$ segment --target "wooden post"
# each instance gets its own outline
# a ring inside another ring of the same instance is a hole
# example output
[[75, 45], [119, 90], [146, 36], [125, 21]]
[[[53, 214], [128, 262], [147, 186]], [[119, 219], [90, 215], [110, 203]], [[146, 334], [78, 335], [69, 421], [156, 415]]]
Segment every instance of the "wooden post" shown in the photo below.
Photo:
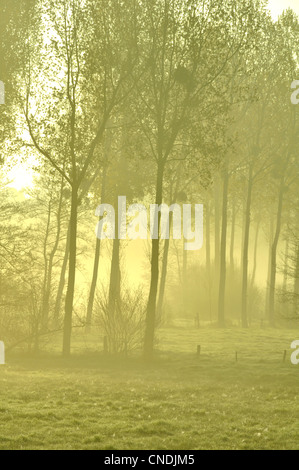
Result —
[[235, 356], [236, 364], [238, 361], [238, 351], [237, 353], [236, 351]]
[[197, 357], [200, 357], [201, 353], [201, 347], [199, 344], [197, 347]]
[[0, 341], [0, 365], [5, 365], [5, 347], [4, 342]]
[[286, 361], [287, 352], [285, 349], [283, 357], [283, 363], [287, 362]]

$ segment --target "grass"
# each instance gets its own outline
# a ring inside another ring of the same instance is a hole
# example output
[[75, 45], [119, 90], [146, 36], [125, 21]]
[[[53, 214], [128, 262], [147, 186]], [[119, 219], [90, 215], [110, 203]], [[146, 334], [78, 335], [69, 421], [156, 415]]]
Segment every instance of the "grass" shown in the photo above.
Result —
[[[178, 326], [170, 329], [163, 329], [159, 331], [158, 354], [154, 364], [145, 366], [140, 358], [108, 358], [97, 352], [84, 352], [87, 339], [78, 333], [74, 335], [74, 357], [65, 361], [47, 345], [47, 352], [37, 358], [18, 353], [7, 355], [7, 366], [0, 366], [0, 449], [117, 449], [184, 450], [207, 449], [299, 449], [299, 430], [298, 426], [299, 400], [297, 392], [299, 384], [299, 368], [290, 363], [290, 343], [299, 337], [293, 330], [220, 330], [205, 328], [198, 330]], [[195, 356], [197, 344], [201, 344], [202, 352], [200, 359]], [[287, 361], [283, 363], [283, 350], [288, 350]], [[238, 350], [238, 364], [234, 359]]]

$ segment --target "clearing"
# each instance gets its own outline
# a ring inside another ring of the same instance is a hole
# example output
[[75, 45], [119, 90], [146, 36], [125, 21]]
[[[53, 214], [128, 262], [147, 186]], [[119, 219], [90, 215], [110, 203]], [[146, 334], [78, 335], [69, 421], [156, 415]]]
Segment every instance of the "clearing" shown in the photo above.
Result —
[[[154, 364], [146, 366], [139, 357], [120, 358], [106, 357], [101, 353], [86, 349], [87, 340], [89, 345], [98, 340], [94, 334], [89, 337], [77, 332], [73, 337], [74, 355], [70, 360], [63, 360], [57, 353], [60, 337], [47, 346], [47, 351], [37, 358], [16, 352], [7, 355], [7, 366], [0, 366], [0, 449], [115, 449], [184, 450], [209, 449], [299, 449], [299, 430], [298, 426], [299, 402], [297, 392], [299, 385], [299, 367], [290, 364], [291, 342], [299, 337], [293, 330], [260, 329], [244, 331], [237, 329], [218, 330], [210, 328], [195, 329], [178, 326], [159, 330], [158, 354]], [[196, 357], [197, 344], [201, 345], [202, 353], [200, 358]], [[286, 363], [282, 363], [285, 349], [287, 353]], [[238, 351], [238, 363], [234, 357]]]

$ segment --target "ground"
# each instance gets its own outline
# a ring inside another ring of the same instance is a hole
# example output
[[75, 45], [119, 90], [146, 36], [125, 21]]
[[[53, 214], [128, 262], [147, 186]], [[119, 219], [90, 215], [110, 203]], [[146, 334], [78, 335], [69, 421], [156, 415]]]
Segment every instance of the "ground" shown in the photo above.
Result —
[[[295, 330], [261, 329], [242, 331], [238, 329], [218, 330], [211, 328], [194, 329], [178, 326], [160, 330], [157, 348], [159, 352], [154, 364], [145, 366], [137, 355], [129, 358], [108, 358], [99, 353], [86, 350], [86, 338], [76, 332], [74, 339], [74, 356], [68, 360], [64, 360], [48, 346], [47, 353], [38, 358], [14, 352], [7, 355], [7, 366], [0, 366], [0, 449], [139, 449], [160, 450], [233, 449], [299, 449], [299, 430], [298, 426], [299, 400], [297, 393], [299, 385], [299, 367], [290, 363], [291, 342], [299, 337]], [[202, 351], [200, 358], [195, 355], [199, 343]], [[286, 363], [282, 359], [287, 349]]]

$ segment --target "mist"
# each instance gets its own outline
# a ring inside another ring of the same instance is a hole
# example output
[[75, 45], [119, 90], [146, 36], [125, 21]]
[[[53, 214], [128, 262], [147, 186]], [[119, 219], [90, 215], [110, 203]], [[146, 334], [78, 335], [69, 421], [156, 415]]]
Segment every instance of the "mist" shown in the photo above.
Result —
[[[263, 1], [137, 0], [0, 0], [0, 338], [4, 354], [0, 370], [4, 409], [14, 415], [18, 403], [25, 417], [5, 426], [6, 439], [0, 442], [0, 448], [135, 450], [296, 448], [295, 431], [287, 438], [280, 434], [279, 418], [271, 413], [270, 396], [277, 395], [277, 415], [284, 409], [290, 424], [293, 418], [281, 390], [283, 379], [286, 395], [298, 382], [295, 365], [298, 323], [299, 281], [299, 103], [299, 26], [297, 13], [290, 8], [278, 15]], [[41, 405], [52, 409], [59, 426], [47, 421], [48, 439], [43, 444], [40, 417], [33, 414]], [[250, 419], [250, 390], [256, 395], [255, 421]], [[31, 433], [28, 423], [37, 420], [37, 435]], [[219, 416], [232, 416], [230, 423], [218, 423]], [[103, 421], [95, 419], [100, 401]], [[61, 437], [67, 428], [70, 434], [65, 440]], [[212, 426], [221, 427], [212, 435]], [[73, 413], [73, 424], [66, 420]], [[180, 418], [172, 411], [177, 407]]]

